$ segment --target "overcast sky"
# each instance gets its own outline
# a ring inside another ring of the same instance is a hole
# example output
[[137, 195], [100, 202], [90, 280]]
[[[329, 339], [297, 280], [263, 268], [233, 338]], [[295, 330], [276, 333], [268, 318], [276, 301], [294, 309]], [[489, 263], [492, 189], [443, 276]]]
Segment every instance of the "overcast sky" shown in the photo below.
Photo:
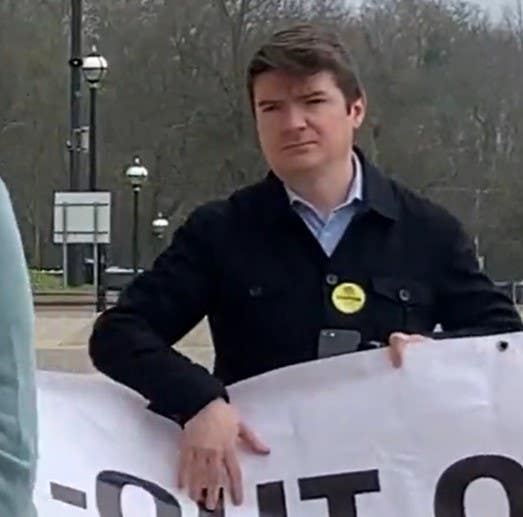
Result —
[[[500, 18], [503, 11], [503, 7], [508, 5], [513, 6], [516, 4], [517, 0], [467, 0], [476, 4], [485, 9], [492, 15], [493, 19], [497, 20]], [[349, 0], [350, 3], [356, 4], [360, 4], [362, 0]]]
[[515, 1], [512, 2], [508, 0], [474, 0], [474, 3], [478, 4], [483, 8], [488, 10], [492, 15], [493, 17], [498, 18], [501, 14], [504, 6], [509, 5], [515, 5]]

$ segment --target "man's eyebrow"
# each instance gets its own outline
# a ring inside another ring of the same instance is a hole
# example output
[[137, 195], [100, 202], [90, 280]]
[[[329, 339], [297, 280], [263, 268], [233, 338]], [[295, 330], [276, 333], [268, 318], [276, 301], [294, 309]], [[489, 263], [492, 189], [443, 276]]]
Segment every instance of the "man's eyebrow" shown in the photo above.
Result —
[[314, 97], [323, 96], [327, 95], [326, 94], [326, 92], [321, 90], [317, 90], [312, 92], [299, 96], [300, 99], [306, 99]]
[[[327, 95], [325, 91], [319, 90], [311, 92], [298, 96], [299, 100], [305, 100], [311, 98], [323, 96]], [[261, 108], [268, 105], [273, 105], [282, 102], [281, 100], [273, 99], [264, 99], [257, 102], [257, 106]]]
[[274, 100], [269, 99], [265, 99], [257, 102], [257, 106], [261, 108], [262, 107], [269, 105], [272, 105], [277, 104], [282, 101], [278, 100], [274, 99]]

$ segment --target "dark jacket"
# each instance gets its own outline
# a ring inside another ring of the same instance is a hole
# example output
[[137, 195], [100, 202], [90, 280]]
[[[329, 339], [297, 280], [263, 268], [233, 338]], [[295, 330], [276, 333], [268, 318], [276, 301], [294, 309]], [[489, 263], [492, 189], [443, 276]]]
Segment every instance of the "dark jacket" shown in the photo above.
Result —
[[[359, 330], [364, 341], [386, 341], [391, 332], [431, 333], [438, 322], [450, 336], [522, 330], [521, 318], [508, 298], [496, 290], [491, 281], [479, 269], [473, 247], [458, 221], [443, 209], [385, 177], [357, 150], [363, 165], [364, 202], [330, 259], [291, 206], [282, 184], [271, 172], [265, 180], [236, 192], [227, 200], [209, 203], [195, 210], [184, 225], [176, 231], [171, 244], [149, 270], [135, 280], [123, 293], [117, 305], [99, 317], [90, 341], [90, 354], [97, 369], [139, 392], [161, 411], [184, 421], [217, 396], [226, 396], [224, 385], [277, 368], [317, 358], [319, 332], [325, 328]], [[216, 353], [214, 376], [171, 348], [207, 314]], [[346, 282], [359, 285], [366, 295], [362, 309], [350, 315], [337, 309], [332, 300], [333, 289]]]

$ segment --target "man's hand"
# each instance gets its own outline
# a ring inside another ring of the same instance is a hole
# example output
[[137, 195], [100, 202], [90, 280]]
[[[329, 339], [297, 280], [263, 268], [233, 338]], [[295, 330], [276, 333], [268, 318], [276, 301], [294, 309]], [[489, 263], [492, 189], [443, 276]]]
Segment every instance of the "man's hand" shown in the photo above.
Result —
[[254, 434], [247, 426], [241, 423], [236, 410], [229, 404], [222, 399], [217, 399], [208, 404], [185, 425], [182, 441], [179, 470], [179, 485], [181, 489], [188, 488], [190, 497], [196, 502], [202, 502], [210, 511], [215, 509], [219, 499], [221, 489], [230, 486], [233, 503], [239, 505], [243, 500], [242, 473], [237, 458], [237, 444], [239, 439], [253, 452], [257, 454], [269, 454], [269, 450]]
[[389, 340], [389, 352], [392, 363], [395, 368], [400, 368], [403, 363], [404, 349], [410, 344], [417, 343], [428, 340], [430, 338], [417, 334], [407, 334], [399, 332], [395, 332], [390, 335]]

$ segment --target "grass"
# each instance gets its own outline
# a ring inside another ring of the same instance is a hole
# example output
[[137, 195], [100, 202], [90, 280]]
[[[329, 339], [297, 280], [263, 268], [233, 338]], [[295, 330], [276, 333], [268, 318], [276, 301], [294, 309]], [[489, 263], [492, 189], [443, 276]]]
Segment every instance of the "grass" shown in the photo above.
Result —
[[55, 292], [59, 293], [92, 291], [93, 287], [90, 285], [86, 285], [75, 287], [64, 288], [61, 274], [51, 274], [44, 271], [30, 269], [29, 272], [31, 285], [33, 292]]

